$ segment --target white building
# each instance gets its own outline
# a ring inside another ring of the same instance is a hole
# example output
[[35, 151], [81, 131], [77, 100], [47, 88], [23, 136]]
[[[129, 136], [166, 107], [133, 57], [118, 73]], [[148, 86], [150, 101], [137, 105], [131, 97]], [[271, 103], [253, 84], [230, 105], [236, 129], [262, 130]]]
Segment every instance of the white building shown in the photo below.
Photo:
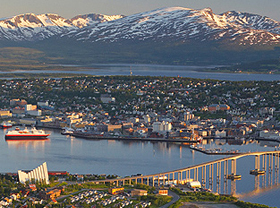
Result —
[[42, 115], [42, 111], [40, 110], [31, 110], [26, 112], [27, 115], [36, 116], [41, 116]]
[[153, 125], [153, 131], [156, 132], [166, 132], [171, 131], [172, 127], [172, 124], [169, 122], [164, 121], [162, 122], [154, 122]]
[[41, 107], [44, 106], [44, 107], [49, 106], [49, 105], [48, 101], [44, 101], [46, 102], [37, 102], [37, 105]]
[[262, 130], [264, 131], [260, 131], [260, 137], [275, 139], [279, 139], [280, 137], [280, 133], [278, 131], [274, 131]]
[[227, 134], [225, 130], [219, 130], [215, 131], [215, 136], [220, 137], [226, 137], [226, 133]]
[[115, 97], [111, 97], [111, 95], [109, 94], [102, 94], [100, 98], [103, 103], [111, 103], [115, 102]]
[[45, 161], [43, 164], [29, 172], [25, 172], [25, 171], [18, 170], [18, 174], [20, 183], [25, 183], [27, 181], [31, 182], [33, 178], [35, 181], [44, 182], [47, 184], [49, 184], [49, 178], [48, 174], [47, 165]]
[[33, 111], [37, 110], [37, 105], [27, 104], [25, 105], [25, 109], [26, 113], [28, 111]]

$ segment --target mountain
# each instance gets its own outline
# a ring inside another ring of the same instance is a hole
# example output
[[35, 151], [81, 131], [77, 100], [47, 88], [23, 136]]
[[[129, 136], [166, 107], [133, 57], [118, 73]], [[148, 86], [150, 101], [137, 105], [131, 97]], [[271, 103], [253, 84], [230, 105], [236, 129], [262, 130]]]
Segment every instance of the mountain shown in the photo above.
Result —
[[71, 19], [66, 19], [56, 14], [45, 14], [37, 15], [30, 13], [19, 15], [9, 18], [4, 18], [0, 20], [0, 40], [21, 41], [34, 41], [43, 40], [51, 37], [56, 35], [60, 35], [72, 31], [72, 32], [84, 27], [91, 25], [95, 25], [104, 22], [113, 20], [124, 17], [121, 15], [116, 15], [110, 16], [98, 14], [79, 15]]
[[241, 45], [252, 44], [260, 45], [265, 44], [278, 44], [280, 40], [280, 23], [266, 17], [237, 12], [229, 12], [219, 15], [214, 14], [210, 8], [200, 10], [196, 10], [179, 7], [170, 7], [137, 14], [118, 19], [117, 21], [99, 23], [97, 27], [93, 26], [83, 28], [78, 32], [65, 35], [80, 41], [91, 41], [89, 42], [105, 41], [112, 42], [130, 40], [145, 41], [149, 40], [158, 41], [187, 41], [191, 40], [208, 41], [219, 41], [234, 42]]
[[115, 15], [110, 16], [98, 14], [79, 15], [69, 20], [55, 14], [26, 14], [0, 19], [0, 46], [16, 46], [32, 48], [45, 52], [48, 57], [60, 57], [52, 59], [68, 63], [114, 63], [118, 62], [133, 63], [176, 64], [224, 64], [235, 63], [265, 59], [274, 59], [280, 57], [280, 22], [264, 16], [236, 11], [231, 11], [220, 14], [216, 14], [209, 8], [198, 10], [180, 7], [168, 7], [127, 16]]

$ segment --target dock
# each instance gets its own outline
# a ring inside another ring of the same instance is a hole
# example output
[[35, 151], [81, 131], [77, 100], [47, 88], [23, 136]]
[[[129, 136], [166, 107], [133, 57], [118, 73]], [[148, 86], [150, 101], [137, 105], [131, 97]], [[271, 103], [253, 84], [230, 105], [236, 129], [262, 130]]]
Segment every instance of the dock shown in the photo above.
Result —
[[195, 147], [190, 146], [190, 149], [203, 153], [209, 155], [234, 155], [243, 154], [243, 153], [236, 151], [225, 151], [225, 152], [218, 150], [215, 151], [215, 148], [214, 150], [201, 148]]
[[142, 138], [134, 137], [129, 137], [107, 136], [90, 135], [84, 134], [78, 134], [74, 133], [69, 135], [77, 138], [81, 138], [91, 140], [110, 140], [129, 141], [141, 141], [160, 142], [166, 142], [171, 143], [175, 142], [179, 143], [183, 143], [187, 145], [189, 145], [197, 143], [197, 141], [196, 140], [178, 139], [179, 138], [175, 139], [159, 138], [150, 138], [146, 137]]

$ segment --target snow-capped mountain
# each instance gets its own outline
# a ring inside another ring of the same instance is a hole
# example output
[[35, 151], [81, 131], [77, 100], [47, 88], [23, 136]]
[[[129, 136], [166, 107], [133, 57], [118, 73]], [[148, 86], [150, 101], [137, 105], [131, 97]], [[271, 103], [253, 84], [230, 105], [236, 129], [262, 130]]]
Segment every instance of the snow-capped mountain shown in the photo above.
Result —
[[0, 40], [25, 41], [29, 41], [42, 40], [51, 37], [55, 35], [60, 35], [72, 31], [78, 30], [81, 28], [91, 25], [95, 25], [102, 22], [114, 20], [123, 17], [122, 15], [118, 15], [110, 16], [98, 14], [79, 15], [71, 19], [66, 19], [56, 14], [45, 14], [37, 15], [30, 13], [19, 15], [9, 18], [2, 18], [0, 21]]
[[180, 7], [169, 7], [136, 14], [128, 16], [116, 15], [110, 16], [98, 14], [79, 15], [71, 19], [67, 19], [55, 14], [45, 14], [39, 15], [31, 14], [25, 14], [3, 19], [0, 20], [0, 40], [23, 41], [40, 41], [54, 36], [58, 39], [65, 39], [70, 38], [79, 42], [112, 42], [135, 41], [152, 41], [156, 42], [177, 41], [185, 43], [192, 41], [203, 42], [208, 41], [212, 41], [224, 43], [233, 43], [239, 45], [272, 45], [280, 43], [280, 23], [267, 17], [254, 14], [245, 13], [232, 11], [221, 14], [216, 14], [209, 8], [198, 10]]
[[63, 35], [69, 37], [74, 38], [79, 41], [89, 41], [93, 42], [104, 41], [113, 42], [129, 40], [136, 40], [140, 41], [149, 40], [156, 41], [177, 40], [185, 42], [190, 40], [207, 41], [218, 41], [218, 40], [235, 42], [241, 45], [252, 44], [277, 44], [280, 40], [280, 23], [269, 18], [258, 15], [238, 12], [228, 12], [218, 15], [213, 13], [213, 11], [209, 8], [197, 10], [179, 7], [170, 7], [137, 14], [124, 17], [112, 22], [108, 21], [103, 23], [99, 23], [98, 26], [93, 26], [82, 28], [79, 32]]

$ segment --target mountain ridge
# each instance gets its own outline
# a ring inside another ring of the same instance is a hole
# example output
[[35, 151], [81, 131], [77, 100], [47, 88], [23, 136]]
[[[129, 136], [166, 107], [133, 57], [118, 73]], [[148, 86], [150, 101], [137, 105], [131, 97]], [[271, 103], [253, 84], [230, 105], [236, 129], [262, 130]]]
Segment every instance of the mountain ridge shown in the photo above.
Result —
[[29, 47], [44, 51], [48, 56], [63, 57], [58, 59], [68, 63], [116, 63], [120, 62], [168, 64], [195, 64], [199, 63], [224, 64], [241, 62], [269, 58], [276, 58], [280, 56], [280, 22], [265, 16], [243, 12], [230, 11], [219, 14], [215, 14], [210, 7], [199, 10], [181, 7], [166, 7], [127, 16], [121, 15], [112, 15], [92, 14], [78, 15], [70, 19], [66, 19], [56, 14], [45, 14], [37, 15], [30, 13], [11, 17], [0, 21], [0, 46]]

